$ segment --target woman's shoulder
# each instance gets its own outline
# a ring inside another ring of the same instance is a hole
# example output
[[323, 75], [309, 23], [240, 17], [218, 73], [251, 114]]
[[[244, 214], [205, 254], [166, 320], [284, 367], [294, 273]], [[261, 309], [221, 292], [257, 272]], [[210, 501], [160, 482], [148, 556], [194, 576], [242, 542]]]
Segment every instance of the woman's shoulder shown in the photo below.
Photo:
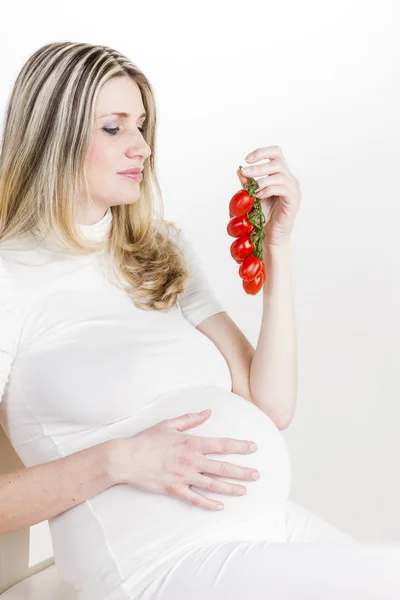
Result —
[[153, 219], [153, 226], [155, 230], [162, 234], [162, 236], [171, 240], [185, 255], [193, 253], [192, 245], [188, 237], [183, 224], [179, 221], [175, 220], [166, 220], [168, 219], [159, 220]]
[[32, 273], [31, 265], [36, 263], [27, 261], [27, 252], [23, 250], [4, 250], [0, 245], [0, 301], [4, 307], [4, 303], [10, 303], [19, 304], [21, 308], [27, 306], [31, 300], [35, 285], [35, 273]]

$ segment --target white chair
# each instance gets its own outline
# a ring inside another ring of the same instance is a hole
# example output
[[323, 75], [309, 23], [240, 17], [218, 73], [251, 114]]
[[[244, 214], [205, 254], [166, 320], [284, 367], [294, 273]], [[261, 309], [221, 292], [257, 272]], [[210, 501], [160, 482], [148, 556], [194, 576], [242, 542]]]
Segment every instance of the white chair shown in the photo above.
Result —
[[55, 564], [54, 564], [16, 584], [0, 595], [0, 600], [76, 600], [77, 596], [75, 590], [70, 586], [61, 580], [58, 574], [57, 569]]

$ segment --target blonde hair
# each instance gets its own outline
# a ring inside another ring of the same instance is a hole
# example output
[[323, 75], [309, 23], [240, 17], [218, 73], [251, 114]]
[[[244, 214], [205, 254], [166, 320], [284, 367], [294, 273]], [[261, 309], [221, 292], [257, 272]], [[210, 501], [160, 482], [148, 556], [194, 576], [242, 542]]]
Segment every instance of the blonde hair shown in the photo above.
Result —
[[[155, 146], [156, 110], [153, 92], [148, 79], [126, 56], [108, 46], [69, 42], [53, 42], [39, 48], [26, 62], [17, 77], [7, 106], [0, 152], [0, 244], [32, 234], [39, 244], [49, 235], [54, 236], [65, 250], [85, 255], [107, 249], [115, 275], [115, 283], [119, 286], [119, 273], [125, 279], [124, 288], [136, 306], [148, 310], [167, 311], [175, 306], [189, 274], [185, 256], [170, 235], [170, 227], [176, 233], [181, 230], [172, 222], [164, 219], [161, 191], [155, 168]], [[100, 242], [84, 239], [74, 222], [79, 197], [90, 198], [85, 169], [85, 159], [92, 146], [95, 103], [101, 87], [108, 81], [117, 77], [131, 77], [139, 87], [147, 115], [142, 134], [152, 151], [144, 166], [140, 200], [131, 204], [112, 206], [112, 221], [109, 236]], [[159, 195], [160, 214], [156, 214], [151, 183]]]

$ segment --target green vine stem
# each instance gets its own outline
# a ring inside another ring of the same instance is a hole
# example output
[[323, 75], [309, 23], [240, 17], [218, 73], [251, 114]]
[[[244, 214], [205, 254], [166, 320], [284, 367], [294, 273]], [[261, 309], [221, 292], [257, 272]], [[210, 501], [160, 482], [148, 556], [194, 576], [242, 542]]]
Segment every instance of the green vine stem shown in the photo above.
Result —
[[[249, 236], [254, 246], [253, 254], [258, 257], [262, 262], [263, 258], [263, 241], [265, 236], [264, 225], [266, 220], [261, 205], [261, 199], [256, 197], [256, 191], [258, 187], [258, 182], [253, 178], [248, 178], [248, 183], [243, 184], [243, 187], [250, 195], [254, 197], [254, 204], [251, 210], [247, 213], [247, 217], [250, 223], [254, 224], [254, 229], [250, 232]], [[240, 164], [240, 170], [243, 168]]]

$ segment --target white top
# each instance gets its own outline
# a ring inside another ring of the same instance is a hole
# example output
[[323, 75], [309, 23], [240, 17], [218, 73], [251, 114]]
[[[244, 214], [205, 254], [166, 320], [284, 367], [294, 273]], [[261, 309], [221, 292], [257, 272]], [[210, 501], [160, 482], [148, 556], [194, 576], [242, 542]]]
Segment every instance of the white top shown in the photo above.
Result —
[[[178, 306], [166, 313], [137, 309], [126, 293], [108, 281], [105, 270], [106, 256], [104, 252], [89, 256], [60, 256], [49, 247], [33, 250], [0, 251], [0, 422], [24, 465], [28, 467], [53, 460], [116, 437], [129, 437], [165, 419], [210, 408], [212, 413], [208, 420], [184, 433], [197, 436], [228, 437], [256, 441], [259, 450], [253, 454], [206, 455], [207, 458], [260, 469], [261, 479], [255, 482], [226, 481], [245, 484], [248, 493], [242, 498], [215, 493], [192, 486], [192, 490], [222, 501], [226, 506], [224, 511], [207, 511], [174, 497], [145, 492], [130, 484], [116, 485], [49, 520], [55, 560], [61, 576], [79, 590], [79, 600], [120, 600], [134, 597], [164, 568], [173, 564], [191, 548], [214, 540], [264, 538], [267, 524], [275, 520], [289, 493], [291, 474], [289, 454], [280, 432], [272, 421], [254, 405], [231, 391], [231, 376], [224, 358], [213, 343], [195, 327], [204, 318], [225, 310], [210, 286], [201, 262], [182, 230], [175, 238], [189, 260], [190, 277]], [[88, 239], [100, 239], [108, 234], [113, 212], [109, 209], [103, 218], [93, 226], [79, 225]]]

